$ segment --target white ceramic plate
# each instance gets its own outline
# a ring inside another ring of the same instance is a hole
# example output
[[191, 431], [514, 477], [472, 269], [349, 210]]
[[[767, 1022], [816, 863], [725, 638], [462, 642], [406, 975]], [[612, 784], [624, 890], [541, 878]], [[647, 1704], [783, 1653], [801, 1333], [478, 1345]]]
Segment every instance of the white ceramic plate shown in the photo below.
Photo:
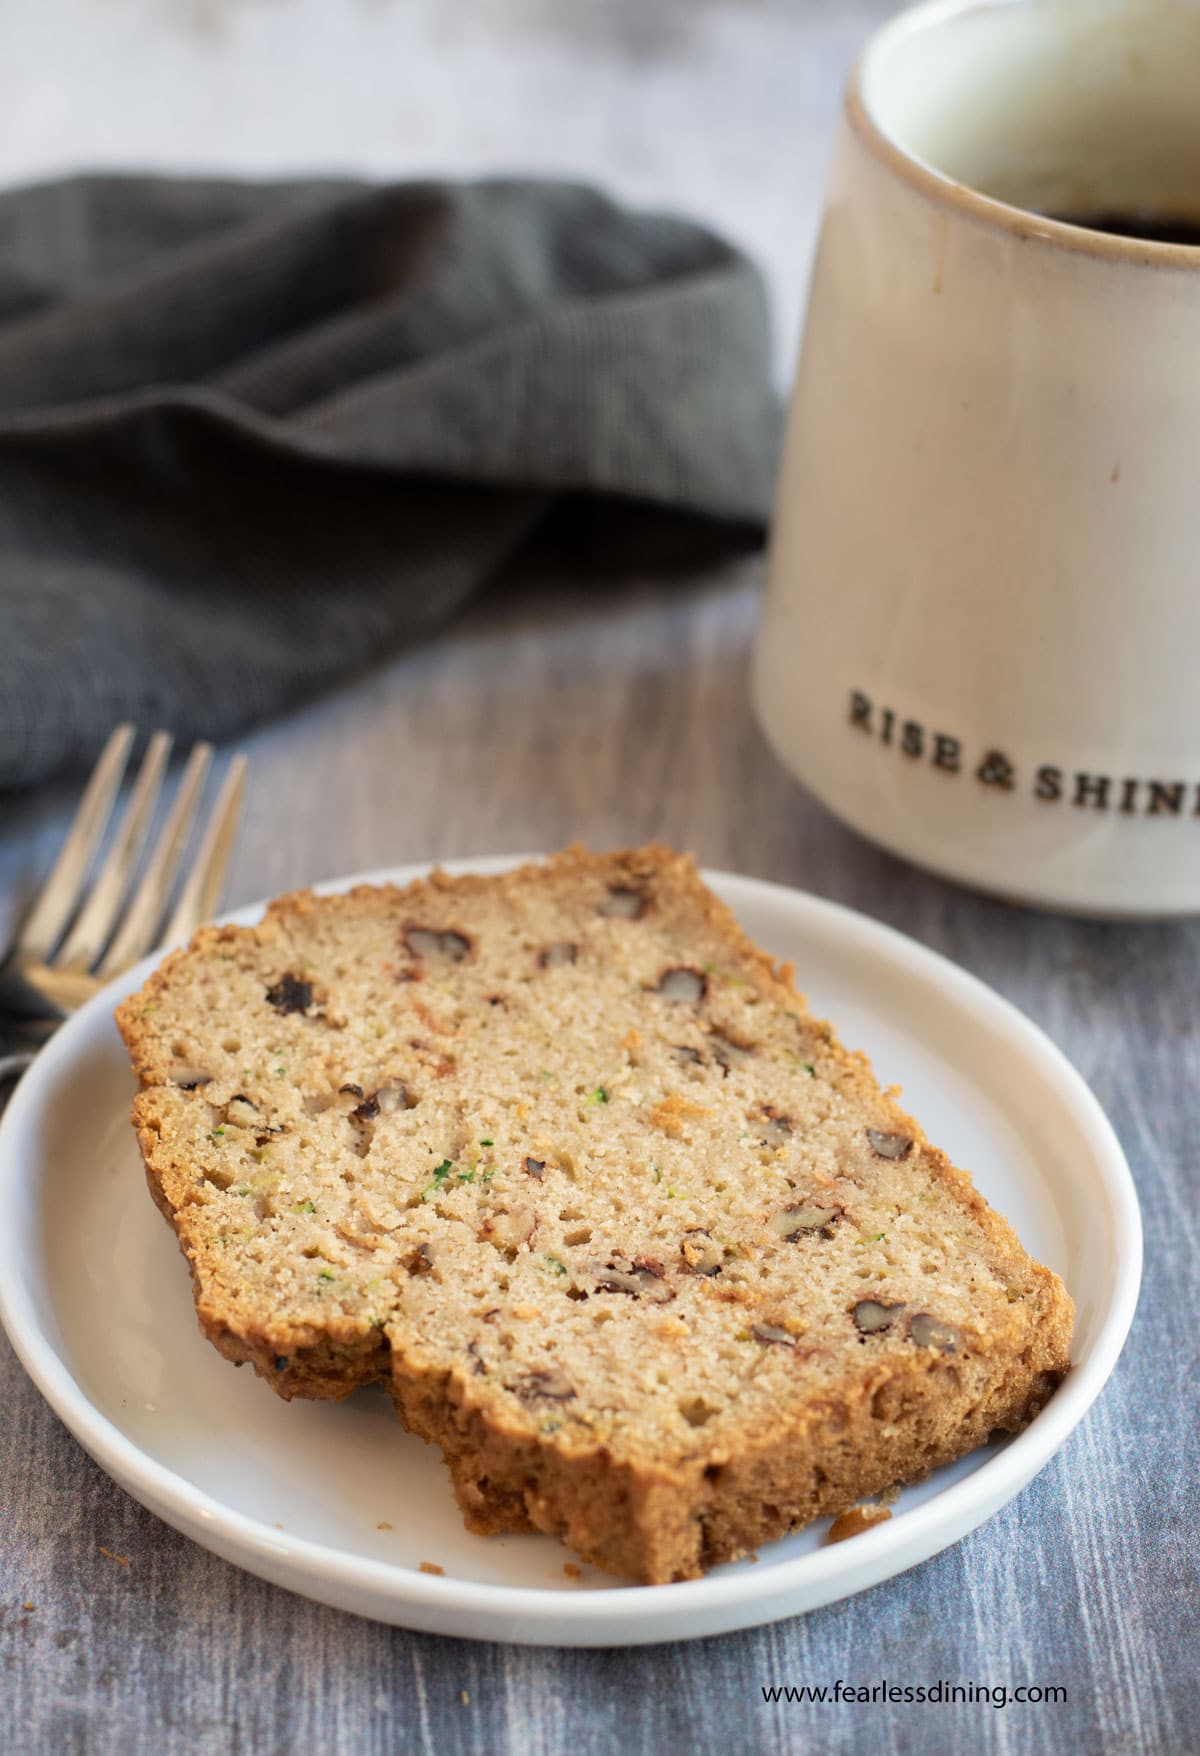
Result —
[[[568, 1552], [546, 1537], [478, 1538], [464, 1532], [436, 1451], [401, 1431], [382, 1390], [361, 1391], [343, 1405], [280, 1401], [249, 1372], [234, 1370], [200, 1337], [187, 1272], [173, 1238], [151, 1203], [127, 1117], [134, 1086], [111, 1015], [116, 1000], [142, 982], [149, 963], [99, 996], [62, 1028], [18, 1087], [0, 1127], [0, 1317], [27, 1370], [60, 1417], [101, 1466], [146, 1506], [206, 1547], [263, 1577], [332, 1605], [414, 1629], [535, 1644], [617, 1646], [717, 1634], [808, 1610], [869, 1586], [927, 1558], [971, 1530], [1025, 1486], [1079, 1422], [1112, 1371], [1132, 1317], [1140, 1281], [1141, 1225], [1131, 1176], [1114, 1133], [1082, 1080], [1051, 1042], [998, 995], [935, 954], [877, 923], [814, 897], [740, 876], [708, 875], [753, 938], [780, 958], [793, 958], [813, 1009], [834, 1018], [844, 1041], [867, 1050], [883, 1083], [898, 1081], [931, 1137], [974, 1173], [981, 1191], [1013, 1221], [1028, 1248], [1062, 1274], [1079, 1310], [1073, 1372], [1046, 1409], [1018, 1439], [987, 1447], [903, 1494], [891, 1521], [842, 1545], [822, 1546], [823, 1527], [812, 1528], [695, 1582], [650, 1588], [623, 1585], [586, 1568], [578, 1581], [563, 1574]], [[459, 868], [496, 870], [510, 861], [482, 859]], [[417, 869], [368, 876], [406, 881]], [[422, 1560], [442, 1566], [442, 1577], [419, 1571]]]

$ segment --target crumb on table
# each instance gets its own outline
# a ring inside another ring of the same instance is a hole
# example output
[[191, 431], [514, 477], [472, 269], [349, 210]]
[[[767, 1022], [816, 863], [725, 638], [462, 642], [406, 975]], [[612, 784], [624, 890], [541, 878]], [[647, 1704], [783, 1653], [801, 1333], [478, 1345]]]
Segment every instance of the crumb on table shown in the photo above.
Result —
[[114, 1561], [124, 1567], [129, 1567], [130, 1563], [128, 1558], [115, 1553], [103, 1545], [99, 1545], [99, 1553], [103, 1556]]
[[836, 1543], [860, 1534], [890, 1519], [892, 1515], [889, 1507], [873, 1504], [863, 1504], [847, 1509], [834, 1518], [826, 1537], [827, 1543]]
[[376, 1528], [382, 1531], [390, 1531], [393, 1529], [393, 1525], [389, 1521], [383, 1520], [378, 1522]]
[[34, 1602], [27, 1600], [22, 1603], [22, 1609], [27, 1612], [33, 1611], [35, 1607]]
[[470, 1697], [468, 1690], [464, 1689], [460, 1690], [460, 1701], [463, 1706], [469, 1705]]
[[563, 1566], [563, 1572], [567, 1578], [574, 1580], [582, 1577], [582, 1568], [574, 1562], [567, 1561]]
[[441, 1565], [425, 1560], [419, 1562], [419, 1570], [423, 1573], [439, 1576], [444, 1576], [445, 1569]]

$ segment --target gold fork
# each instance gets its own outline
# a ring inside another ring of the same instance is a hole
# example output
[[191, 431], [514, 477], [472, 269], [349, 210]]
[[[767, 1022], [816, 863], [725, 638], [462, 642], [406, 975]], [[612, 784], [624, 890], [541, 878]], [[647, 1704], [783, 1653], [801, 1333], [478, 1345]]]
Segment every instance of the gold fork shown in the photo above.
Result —
[[237, 754], [230, 764], [171, 913], [163, 922], [213, 754], [211, 745], [199, 742], [192, 749], [164, 824], [133, 890], [132, 877], [149, 840], [150, 826], [171, 749], [171, 735], [159, 730], [152, 736], [110, 849], [89, 887], [88, 871], [105, 831], [135, 736], [135, 728], [125, 723], [112, 733], [93, 771], [55, 864], [0, 966], [0, 1017], [22, 1044], [20, 1051], [0, 1056], [0, 1079], [14, 1077], [32, 1058], [28, 1043], [40, 1044], [72, 1012], [151, 949], [180, 943], [215, 912], [235, 836], [245, 783], [246, 757]]

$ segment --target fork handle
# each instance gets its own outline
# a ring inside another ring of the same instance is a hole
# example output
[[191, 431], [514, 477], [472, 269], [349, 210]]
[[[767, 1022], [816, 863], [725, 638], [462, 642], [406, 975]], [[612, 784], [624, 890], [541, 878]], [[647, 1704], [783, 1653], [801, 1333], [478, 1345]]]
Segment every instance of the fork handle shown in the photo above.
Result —
[[0, 1085], [17, 1080], [35, 1058], [36, 1051], [28, 1050], [0, 1055]]
[[42, 965], [31, 965], [18, 953], [12, 953], [0, 961], [0, 1032], [11, 1022], [23, 1035], [27, 1027], [31, 1030], [50, 1024], [51, 1029], [89, 995], [85, 993], [73, 999], [70, 1006], [62, 1005], [46, 988], [46, 982], [30, 980], [30, 973], [40, 973], [41, 977], [53, 979], [55, 970]]
[[10, 1027], [0, 1033], [0, 1105], [9, 1094], [6, 1087], [20, 1077], [52, 1034], [57, 1021], [10, 1021]]

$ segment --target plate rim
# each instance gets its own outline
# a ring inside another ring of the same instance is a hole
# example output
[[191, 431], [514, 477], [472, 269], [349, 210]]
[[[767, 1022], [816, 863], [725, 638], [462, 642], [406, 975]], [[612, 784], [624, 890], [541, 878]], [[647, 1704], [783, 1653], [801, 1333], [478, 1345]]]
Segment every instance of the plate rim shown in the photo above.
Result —
[[[33, 1295], [33, 1265], [11, 1250], [19, 1229], [0, 1222], [0, 1322], [26, 1372], [60, 1420], [102, 1469], [156, 1515], [205, 1547], [292, 1590], [382, 1619], [472, 1637], [571, 1646], [675, 1640], [752, 1626], [800, 1611], [787, 1601], [803, 1595], [809, 1608], [836, 1601], [930, 1558], [974, 1529], [1022, 1489], [1050, 1461], [1093, 1404], [1115, 1367], [1136, 1310], [1144, 1245], [1135, 1182], [1118, 1137], [1092, 1090], [1059, 1046], [1009, 999], [938, 951], [857, 909], [783, 883], [705, 867], [702, 876], [720, 894], [773, 902], [835, 926], [855, 950], [879, 950], [996, 1028], [1042, 1061], [1090, 1152], [1093, 1169], [1108, 1198], [1118, 1250], [1113, 1280], [1092, 1349], [1033, 1422], [978, 1468], [898, 1518], [860, 1535], [851, 1548], [827, 1546], [770, 1566], [653, 1587], [618, 1583], [582, 1593], [428, 1575], [395, 1561], [377, 1560], [275, 1529], [233, 1508], [152, 1456], [93, 1403], [40, 1323]], [[40, 1093], [103, 1013], [110, 1017], [117, 997], [137, 986], [164, 955], [160, 949], [111, 983], [66, 1021], [22, 1078], [0, 1120], [0, 1214], [21, 1197], [22, 1167], [8, 1165], [39, 1106]], [[310, 886], [327, 895], [361, 884], [408, 883], [440, 862], [424, 861], [374, 868]], [[501, 871], [537, 855], [493, 855], [441, 861], [449, 873]], [[224, 921], [251, 924], [268, 904], [262, 899], [221, 915]], [[551, 1634], [515, 1631], [519, 1622], [551, 1617]], [[503, 1617], [505, 1633], [478, 1629]], [[478, 1626], [459, 1630], [454, 1625], [462, 1616]]]

